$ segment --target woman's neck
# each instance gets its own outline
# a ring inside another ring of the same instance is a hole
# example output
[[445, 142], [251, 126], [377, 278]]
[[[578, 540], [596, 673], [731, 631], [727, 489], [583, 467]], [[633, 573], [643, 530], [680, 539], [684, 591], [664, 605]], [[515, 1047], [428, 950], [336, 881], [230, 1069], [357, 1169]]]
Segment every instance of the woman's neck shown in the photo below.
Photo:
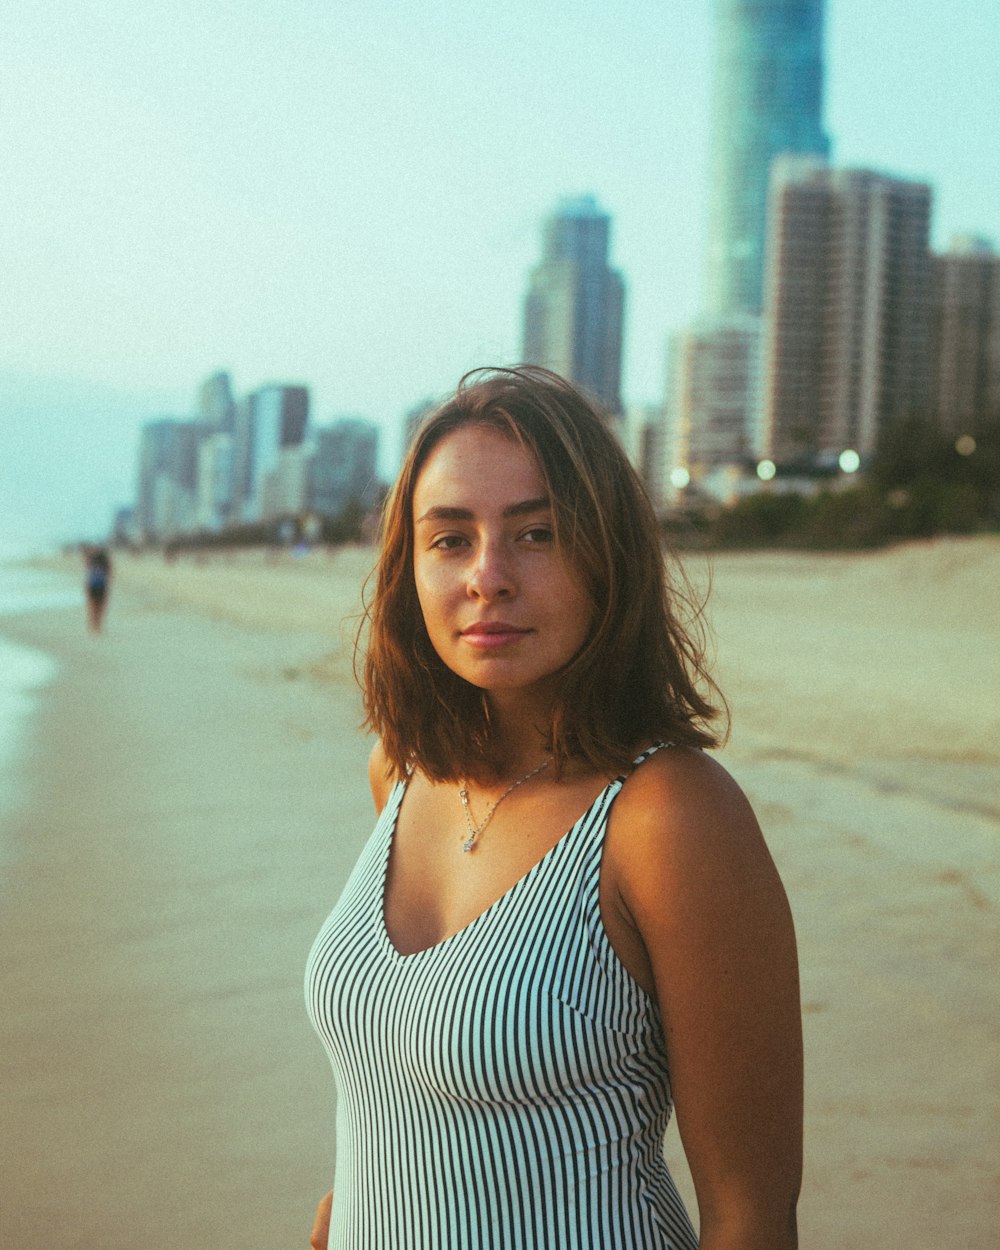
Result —
[[481, 780], [499, 782], [517, 777], [537, 767], [551, 755], [548, 727], [551, 721], [551, 706], [520, 699], [514, 700], [489, 695], [490, 737], [492, 748], [488, 769], [492, 776]]

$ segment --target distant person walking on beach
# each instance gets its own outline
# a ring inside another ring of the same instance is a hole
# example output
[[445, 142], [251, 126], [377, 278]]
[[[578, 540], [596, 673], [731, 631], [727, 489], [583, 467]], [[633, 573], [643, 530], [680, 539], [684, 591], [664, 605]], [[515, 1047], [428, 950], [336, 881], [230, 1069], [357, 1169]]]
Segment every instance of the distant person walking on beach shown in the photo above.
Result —
[[88, 626], [91, 632], [101, 632], [110, 588], [111, 574], [111, 560], [107, 549], [101, 546], [86, 547], [84, 552], [85, 566], [85, 587], [88, 621]]
[[[704, 751], [720, 744], [697, 625], [682, 623], [683, 579], [666, 577], [659, 529], [645, 492], [602, 415], [568, 383], [543, 369], [524, 367], [471, 373], [416, 434], [385, 511], [363, 674], [367, 724], [378, 736], [368, 773], [379, 821], [307, 959], [306, 994], [310, 1016], [330, 1056], [339, 1089], [334, 1190], [320, 1202], [311, 1238], [314, 1250], [596, 1250], [793, 1250], [802, 1132], [801, 1027], [795, 942], [788, 902], [753, 813], [733, 778]], [[674, 1107], [699, 1202], [700, 1244], [662, 1156], [663, 1137]]]

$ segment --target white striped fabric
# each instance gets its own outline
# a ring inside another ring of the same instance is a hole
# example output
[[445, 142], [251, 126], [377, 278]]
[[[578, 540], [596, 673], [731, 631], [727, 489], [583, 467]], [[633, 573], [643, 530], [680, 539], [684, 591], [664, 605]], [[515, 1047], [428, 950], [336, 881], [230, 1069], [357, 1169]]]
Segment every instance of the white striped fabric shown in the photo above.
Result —
[[624, 779], [611, 782], [577, 823], [521, 880], [461, 932], [430, 948], [403, 957], [393, 948], [383, 921], [383, 896], [390, 846], [406, 783], [397, 784], [339, 900], [312, 947], [306, 970], [306, 1007], [328, 1051], [338, 1085], [337, 1162], [329, 1250], [595, 1250], [693, 1250], [698, 1241], [662, 1157], [662, 1139], [672, 1111], [663, 1036], [657, 1004], [632, 980], [610, 946], [599, 913], [598, 883], [608, 813]]

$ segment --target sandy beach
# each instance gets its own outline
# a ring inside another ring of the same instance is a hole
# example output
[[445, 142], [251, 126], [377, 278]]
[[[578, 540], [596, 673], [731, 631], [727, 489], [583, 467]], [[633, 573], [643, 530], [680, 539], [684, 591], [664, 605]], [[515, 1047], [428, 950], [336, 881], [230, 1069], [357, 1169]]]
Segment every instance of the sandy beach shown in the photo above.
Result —
[[[40, 692], [18, 758], [15, 797], [0, 817], [2, 971], [0, 975], [0, 1113], [6, 1160], [0, 1176], [0, 1245], [18, 1250], [275, 1250], [306, 1246], [315, 1202], [332, 1180], [334, 1087], [323, 1052], [304, 1015], [301, 982], [305, 955], [373, 822], [351, 649], [368, 549], [307, 555], [119, 559], [105, 636], [87, 635], [81, 605], [0, 618], [0, 635], [55, 657], [60, 675]], [[802, 1250], [990, 1250], [1000, 1227], [1000, 1049], [996, 970], [1000, 923], [1000, 539], [931, 542], [868, 555], [740, 554], [691, 561], [693, 579], [712, 582], [710, 609], [719, 677], [733, 710], [733, 737], [720, 756], [751, 796], [791, 897], [800, 947], [807, 1056], [806, 1173], [799, 1219]], [[674, 1127], [666, 1151], [687, 1196], [691, 1191]]]

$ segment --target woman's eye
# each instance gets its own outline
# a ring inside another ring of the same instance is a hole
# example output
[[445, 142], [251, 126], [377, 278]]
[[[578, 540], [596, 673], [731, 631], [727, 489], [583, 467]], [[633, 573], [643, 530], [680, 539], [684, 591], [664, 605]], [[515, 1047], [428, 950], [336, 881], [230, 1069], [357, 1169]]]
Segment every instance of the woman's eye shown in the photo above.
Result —
[[535, 526], [525, 532], [521, 537], [532, 543], [549, 543], [553, 541], [553, 533], [550, 527], [546, 526]]
[[465, 544], [466, 540], [462, 535], [454, 534], [447, 534], [441, 536], [433, 541], [431, 545], [432, 549], [447, 550], [453, 550]]

